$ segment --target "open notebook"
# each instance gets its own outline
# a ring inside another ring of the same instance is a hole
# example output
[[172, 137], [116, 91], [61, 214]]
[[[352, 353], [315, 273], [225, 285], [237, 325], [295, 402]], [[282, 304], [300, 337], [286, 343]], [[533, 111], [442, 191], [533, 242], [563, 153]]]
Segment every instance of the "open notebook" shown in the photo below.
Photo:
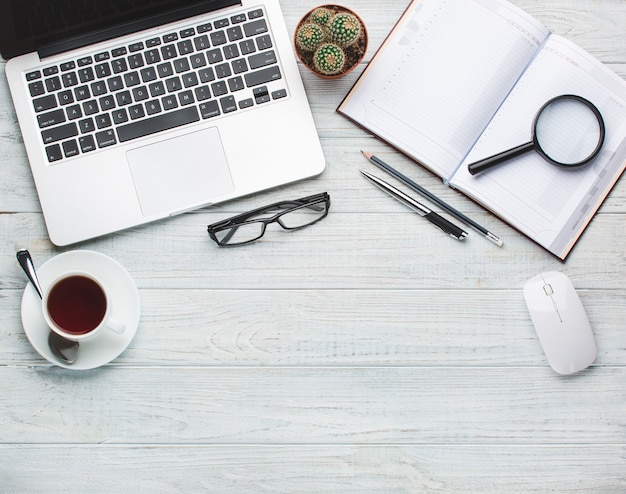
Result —
[[[534, 18], [504, 0], [413, 0], [362, 75], [338, 108], [339, 112], [395, 147], [441, 177], [445, 182], [479, 203], [558, 257], [564, 260], [624, 170], [626, 163], [626, 82], [576, 45], [550, 32]], [[575, 169], [565, 169], [549, 164], [536, 153], [528, 153], [480, 175], [471, 176], [466, 165], [529, 141], [535, 116], [544, 103], [561, 94], [575, 94], [590, 100], [601, 112], [606, 128], [606, 136], [601, 152], [591, 163]]]

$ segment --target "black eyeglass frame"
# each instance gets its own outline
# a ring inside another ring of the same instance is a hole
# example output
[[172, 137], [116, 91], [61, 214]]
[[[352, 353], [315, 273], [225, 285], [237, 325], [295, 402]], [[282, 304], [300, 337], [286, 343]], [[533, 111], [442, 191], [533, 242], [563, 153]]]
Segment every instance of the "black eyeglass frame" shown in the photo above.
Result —
[[[261, 238], [265, 233], [267, 225], [276, 222], [285, 230], [297, 230], [311, 225], [321, 220], [327, 216], [330, 206], [330, 195], [326, 192], [313, 195], [298, 199], [277, 202], [272, 204], [225, 219], [207, 226], [208, 235], [220, 246], [227, 247], [232, 247], [249, 244]], [[246, 241], [234, 243], [224, 242], [218, 239], [216, 234], [220, 231], [229, 229], [237, 226], [254, 223], [262, 223], [262, 228], [259, 235], [252, 239]], [[310, 223], [294, 227], [287, 226], [279, 219], [284, 215], [303, 208], [312, 206], [323, 202], [325, 206], [324, 214]], [[249, 218], [265, 213], [267, 213], [279, 208], [283, 210], [270, 217], [264, 218], [258, 218], [248, 221]]]

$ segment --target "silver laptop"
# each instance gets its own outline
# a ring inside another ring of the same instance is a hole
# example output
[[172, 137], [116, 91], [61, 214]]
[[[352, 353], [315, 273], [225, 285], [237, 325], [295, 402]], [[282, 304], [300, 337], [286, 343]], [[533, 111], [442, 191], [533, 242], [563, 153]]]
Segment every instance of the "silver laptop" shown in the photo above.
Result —
[[66, 245], [319, 174], [324, 168], [325, 162], [278, 0], [132, 0], [1, 0], [0, 52], [7, 61], [6, 73], [50, 239], [55, 245]]

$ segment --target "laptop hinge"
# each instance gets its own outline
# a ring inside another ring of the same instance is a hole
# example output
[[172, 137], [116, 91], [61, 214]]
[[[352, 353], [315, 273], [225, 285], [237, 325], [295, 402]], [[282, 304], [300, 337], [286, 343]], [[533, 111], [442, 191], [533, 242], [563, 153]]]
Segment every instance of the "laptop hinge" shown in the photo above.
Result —
[[37, 51], [40, 58], [42, 59], [68, 51], [136, 32], [179, 20], [228, 7], [241, 4], [241, 0], [214, 0], [200, 2], [193, 5], [178, 9], [174, 9], [164, 13], [148, 16], [138, 20], [91, 32], [59, 41], [40, 46]]

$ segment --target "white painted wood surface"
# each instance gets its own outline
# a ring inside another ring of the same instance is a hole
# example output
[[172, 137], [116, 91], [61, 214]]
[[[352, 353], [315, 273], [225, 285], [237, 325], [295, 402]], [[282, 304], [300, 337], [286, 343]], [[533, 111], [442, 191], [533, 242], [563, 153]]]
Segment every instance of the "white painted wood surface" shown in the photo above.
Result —
[[[301, 68], [329, 166], [321, 177], [60, 250], [52, 246], [47, 237], [4, 76], [0, 78], [0, 439], [0, 493], [197, 492], [234, 493], [383, 492], [522, 493], [533, 492], [626, 493], [626, 181], [621, 179], [569, 258], [563, 264], [486, 212], [333, 112], [363, 67], [338, 82], [321, 81]], [[13, 253], [27, 246], [39, 264], [58, 253], [80, 247], [108, 254], [126, 266], [139, 287], [144, 312], [136, 338], [119, 358], [101, 369], [78, 373], [51, 366], [31, 348], [22, 330], [19, 308], [25, 280]], [[578, 289], [596, 334], [599, 356], [591, 369], [573, 377], [559, 377], [548, 367], [521, 295], [525, 281], [541, 271], [565, 271]], [[514, 0], [556, 32], [567, 36], [626, 78], [626, 3], [622, 0]], [[359, 149], [372, 151], [501, 236], [506, 244], [501, 250], [473, 232], [465, 243], [453, 241], [364, 181], [357, 170], [374, 168], [359, 155]], [[220, 250], [206, 236], [205, 225], [216, 220], [278, 199], [298, 197], [325, 190], [332, 196], [331, 214], [322, 223], [295, 233], [271, 230], [262, 241], [242, 249]], [[347, 2], [366, 21], [370, 36], [369, 59], [405, 8], [408, 1], [354, 0]], [[290, 32], [304, 13], [320, 2], [309, 0], [283, 0], [282, 4]]]

